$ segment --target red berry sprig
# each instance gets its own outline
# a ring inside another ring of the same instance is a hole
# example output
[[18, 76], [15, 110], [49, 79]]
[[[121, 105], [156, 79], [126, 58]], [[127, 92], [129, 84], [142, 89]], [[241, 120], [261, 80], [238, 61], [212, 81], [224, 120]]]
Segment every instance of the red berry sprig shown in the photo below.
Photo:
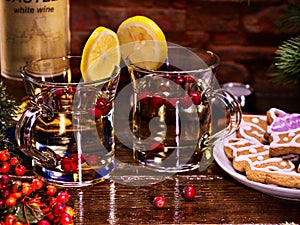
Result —
[[[0, 216], [0, 224], [7, 224], [20, 225], [31, 224], [46, 225], [50, 224], [57, 225], [70, 225], [74, 224], [75, 210], [67, 204], [70, 198], [69, 190], [64, 190], [58, 191], [54, 185], [49, 185], [45, 186], [42, 178], [38, 177], [34, 178], [31, 182], [18, 180], [14, 180], [6, 174], [0, 175]], [[43, 194], [41, 193], [43, 189], [47, 191]]]
[[10, 152], [8, 150], [4, 149], [0, 151], [0, 174], [8, 174], [8, 173], [17, 175], [18, 176], [22, 176], [26, 173], [26, 169], [17, 156], [12, 156]]

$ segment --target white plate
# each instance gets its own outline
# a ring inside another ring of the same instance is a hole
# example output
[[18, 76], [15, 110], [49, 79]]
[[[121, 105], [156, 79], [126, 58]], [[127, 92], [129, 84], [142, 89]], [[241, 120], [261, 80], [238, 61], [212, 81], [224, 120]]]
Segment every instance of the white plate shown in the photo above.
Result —
[[226, 172], [236, 180], [241, 183], [249, 187], [269, 195], [284, 199], [295, 200], [300, 201], [300, 189], [297, 189], [281, 187], [275, 185], [269, 184], [265, 184], [248, 180], [245, 175], [239, 173], [233, 168], [232, 163], [227, 157], [223, 149], [223, 142], [221, 141], [215, 146], [214, 151], [214, 157], [219, 166]]

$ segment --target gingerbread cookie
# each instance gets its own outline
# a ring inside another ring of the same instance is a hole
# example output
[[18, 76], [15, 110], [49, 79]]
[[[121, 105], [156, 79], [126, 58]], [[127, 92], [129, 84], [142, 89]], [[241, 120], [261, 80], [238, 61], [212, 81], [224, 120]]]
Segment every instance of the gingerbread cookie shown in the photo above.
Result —
[[267, 120], [269, 125], [265, 134], [265, 138], [266, 138], [270, 145], [270, 156], [279, 156], [289, 154], [300, 154], [300, 114], [292, 113], [294, 114], [288, 114], [281, 110], [275, 108], [271, 108], [267, 113]]
[[242, 138], [233, 138], [225, 141], [224, 145], [224, 149], [226, 154], [228, 158], [232, 159], [233, 167], [238, 171], [246, 174], [246, 177], [250, 180], [263, 183], [272, 184], [288, 187], [300, 188], [300, 174], [296, 170], [295, 164], [288, 159], [284, 159], [280, 157], [270, 157], [269, 152], [269, 146], [253, 141]]
[[241, 123], [236, 135], [240, 138], [243, 138], [257, 142], [265, 144], [266, 142], [264, 135], [266, 131], [268, 123], [267, 122], [267, 117], [262, 115], [244, 115], [243, 114]]

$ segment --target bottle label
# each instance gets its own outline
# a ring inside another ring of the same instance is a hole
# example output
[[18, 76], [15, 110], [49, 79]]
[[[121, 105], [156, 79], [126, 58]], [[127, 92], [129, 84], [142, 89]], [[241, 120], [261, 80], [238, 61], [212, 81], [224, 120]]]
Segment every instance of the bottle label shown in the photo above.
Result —
[[69, 38], [70, 34], [69, 27], [69, 0], [0, 0], [1, 15], [0, 19], [1, 23], [1, 75], [8, 76], [20, 77], [18, 70], [20, 67], [25, 65], [28, 61], [40, 58], [54, 57], [67, 55], [69, 52]]

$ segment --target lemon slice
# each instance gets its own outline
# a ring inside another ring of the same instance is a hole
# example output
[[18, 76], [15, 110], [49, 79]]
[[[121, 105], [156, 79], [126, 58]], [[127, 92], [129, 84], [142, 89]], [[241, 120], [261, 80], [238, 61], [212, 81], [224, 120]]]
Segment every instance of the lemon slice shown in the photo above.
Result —
[[106, 78], [111, 76], [114, 71], [116, 65], [120, 65], [120, 57], [119, 40], [115, 32], [107, 28], [100, 26], [94, 30], [87, 41], [83, 50], [82, 58], [80, 67], [83, 78], [85, 82], [93, 81]]
[[135, 16], [129, 18], [122, 22], [117, 31], [117, 34], [120, 42], [121, 50], [121, 55], [126, 64], [133, 64], [139, 67], [147, 69], [154, 70], [160, 67], [166, 60], [168, 51], [166, 39], [163, 32], [160, 28], [155, 22], [148, 18], [144, 16]]

